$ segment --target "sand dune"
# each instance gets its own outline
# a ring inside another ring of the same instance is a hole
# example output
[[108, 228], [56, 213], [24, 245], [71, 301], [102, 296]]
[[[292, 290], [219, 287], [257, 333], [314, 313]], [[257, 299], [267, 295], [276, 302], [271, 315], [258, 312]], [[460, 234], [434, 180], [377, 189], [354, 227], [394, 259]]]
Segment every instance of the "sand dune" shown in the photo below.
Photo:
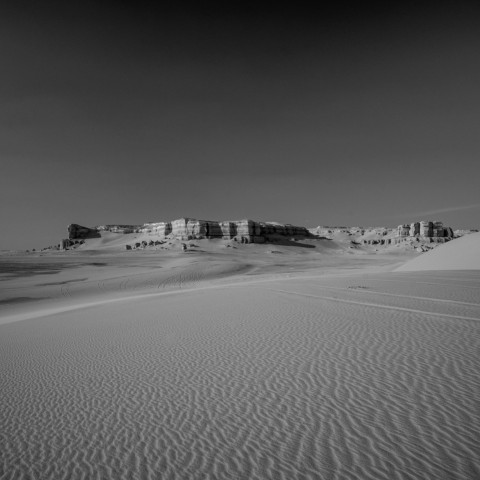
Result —
[[43, 265], [23, 266], [30, 276], [2, 279], [8, 298], [42, 296], [42, 300], [0, 305], [0, 347], [0, 478], [88, 479], [207, 479], [407, 479], [430, 478], [467, 479], [480, 478], [480, 415], [478, 409], [480, 358], [480, 271], [389, 273], [399, 258], [341, 256], [326, 258], [309, 249], [305, 255], [286, 248], [279, 255], [269, 255], [267, 246], [248, 252], [226, 250], [188, 255], [166, 253], [162, 258], [147, 252], [110, 256], [50, 258]]
[[455, 240], [423, 254], [399, 267], [396, 271], [403, 272], [412, 271], [435, 270], [480, 270], [480, 232], [467, 235]]

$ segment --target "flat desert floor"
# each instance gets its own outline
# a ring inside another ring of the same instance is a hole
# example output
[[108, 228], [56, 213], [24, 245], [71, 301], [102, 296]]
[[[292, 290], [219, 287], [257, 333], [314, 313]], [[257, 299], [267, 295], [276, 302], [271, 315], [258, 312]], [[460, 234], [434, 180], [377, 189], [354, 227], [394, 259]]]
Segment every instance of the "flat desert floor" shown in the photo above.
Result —
[[205, 241], [184, 254], [176, 250], [130, 251], [103, 249], [0, 257], [0, 479], [475, 479], [480, 478], [480, 270], [393, 271], [408, 258], [388, 252], [350, 252], [329, 247], [301, 248], [293, 246], [253, 245], [233, 247]]

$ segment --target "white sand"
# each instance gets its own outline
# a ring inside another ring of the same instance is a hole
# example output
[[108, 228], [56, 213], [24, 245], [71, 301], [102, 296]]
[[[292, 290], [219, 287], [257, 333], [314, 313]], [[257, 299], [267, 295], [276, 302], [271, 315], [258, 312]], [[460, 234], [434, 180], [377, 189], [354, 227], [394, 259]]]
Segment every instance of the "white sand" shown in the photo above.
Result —
[[5, 301], [0, 310], [0, 441], [0, 479], [20, 478], [219, 479], [469, 479], [480, 478], [480, 411], [477, 406], [480, 392], [480, 271], [389, 273], [399, 258], [338, 253], [332, 256], [324, 249], [296, 249], [269, 245], [191, 254], [134, 252], [123, 255], [80, 257], [36, 258], [40, 262], [78, 261], [77, 268], [2, 281], [4, 299], [50, 297], [35, 301]]
[[480, 233], [469, 234], [440, 246], [406, 263], [396, 270], [405, 272], [410, 271], [445, 270], [480, 270]]

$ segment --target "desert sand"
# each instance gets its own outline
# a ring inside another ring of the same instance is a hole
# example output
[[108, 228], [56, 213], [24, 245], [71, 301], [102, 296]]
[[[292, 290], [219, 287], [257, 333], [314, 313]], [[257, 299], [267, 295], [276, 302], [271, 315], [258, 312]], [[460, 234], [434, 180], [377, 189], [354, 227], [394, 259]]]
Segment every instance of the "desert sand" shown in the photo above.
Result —
[[457, 239], [453, 242], [446, 243], [441, 249], [435, 249], [398, 267], [396, 271], [420, 271], [443, 270], [480, 270], [480, 232], [466, 235]]
[[[73, 252], [0, 256], [0, 479], [157, 479], [480, 479], [480, 375], [480, 266], [473, 268], [479, 240], [474, 234], [421, 255], [396, 248], [351, 248], [340, 242], [320, 240], [291, 245], [237, 245], [233, 242], [198, 240], [183, 254], [175, 241], [163, 248], [141, 251], [124, 251], [124, 237], [106, 234]], [[451, 261], [454, 242], [462, 242], [462, 254], [469, 262]]]

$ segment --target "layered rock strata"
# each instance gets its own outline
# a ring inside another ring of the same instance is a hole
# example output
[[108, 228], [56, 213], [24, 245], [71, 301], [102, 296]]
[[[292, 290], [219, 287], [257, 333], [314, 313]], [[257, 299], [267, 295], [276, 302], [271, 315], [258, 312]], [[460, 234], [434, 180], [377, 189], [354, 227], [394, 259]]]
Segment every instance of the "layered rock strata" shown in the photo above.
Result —
[[144, 224], [140, 229], [139, 227], [139, 232], [146, 233], [153, 233], [161, 236], [165, 236], [169, 235], [172, 231], [172, 226], [171, 222], [159, 222], [155, 223], [150, 223]]
[[115, 233], [133, 233], [138, 231], [142, 226], [140, 225], [102, 225], [94, 227], [98, 231], [109, 231]]
[[69, 239], [99, 237], [101, 231], [107, 231], [115, 233], [147, 233], [157, 235], [163, 238], [167, 237], [184, 240], [204, 238], [235, 239], [243, 243], [262, 243], [280, 237], [308, 237], [313, 235], [305, 227], [269, 222], [257, 222], [248, 219], [235, 221], [219, 221], [200, 220], [188, 218], [182, 218], [169, 222], [147, 223], [143, 225], [103, 225], [91, 229], [75, 224], [69, 225]]
[[432, 241], [439, 241], [441, 242], [454, 237], [453, 230], [449, 227], [444, 227], [442, 222], [421, 221], [409, 224], [399, 225], [397, 228], [396, 237], [412, 237], [432, 239]]

